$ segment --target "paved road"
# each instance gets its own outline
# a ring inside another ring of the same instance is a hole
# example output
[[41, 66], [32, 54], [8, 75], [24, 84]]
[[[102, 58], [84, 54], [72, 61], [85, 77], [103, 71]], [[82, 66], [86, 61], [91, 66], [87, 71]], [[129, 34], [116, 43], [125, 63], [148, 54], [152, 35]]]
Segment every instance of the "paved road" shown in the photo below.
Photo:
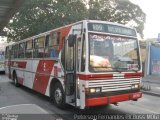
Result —
[[[0, 114], [2, 108], [7, 108], [7, 109], [13, 106], [14, 108], [14, 110], [12, 112], [16, 110], [20, 109], [19, 112], [22, 113], [26, 112], [26, 114], [43, 114], [41, 113], [47, 114], [45, 113], [54, 114], [60, 114], [60, 116], [62, 116], [66, 119], [70, 120], [73, 116], [73, 114], [80, 114], [78, 113], [87, 114], [103, 114], [101, 113], [110, 114], [135, 114], [133, 113], [144, 114], [148, 113], [155, 114], [159, 114], [160, 112], [160, 107], [159, 100], [160, 102], [160, 97], [152, 96], [143, 94], [143, 98], [139, 99], [139, 101], [137, 102], [133, 101], [129, 101], [121, 103], [120, 102], [118, 106], [110, 105], [109, 105], [105, 107], [94, 107], [88, 110], [84, 111], [79, 110], [74, 108], [75, 107], [68, 106], [65, 111], [57, 108], [50, 102], [49, 98], [44, 96], [29, 89], [25, 87], [21, 87], [19, 88], [15, 87], [13, 83], [4, 75], [0, 75]], [[21, 109], [25, 109], [24, 111]], [[67, 117], [66, 115], [67, 113]]]
[[144, 88], [144, 92], [149, 94], [159, 96], [160, 98], [160, 76], [156, 75], [147, 75], [149, 76], [145, 76], [142, 80], [143, 88]]

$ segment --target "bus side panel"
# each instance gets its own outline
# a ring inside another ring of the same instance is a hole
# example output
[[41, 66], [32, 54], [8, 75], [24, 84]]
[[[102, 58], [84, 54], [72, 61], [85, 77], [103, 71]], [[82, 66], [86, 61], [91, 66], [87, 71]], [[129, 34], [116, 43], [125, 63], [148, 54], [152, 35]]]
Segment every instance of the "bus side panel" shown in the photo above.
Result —
[[12, 66], [16, 67], [14, 69], [16, 73], [18, 81], [18, 84], [19, 82], [22, 86], [24, 83], [24, 71], [26, 68], [27, 61], [26, 63], [26, 61], [16, 60], [17, 61], [12, 61]]
[[38, 63], [34, 78], [33, 89], [43, 94], [45, 94], [47, 87], [51, 74], [52, 68], [53, 70], [54, 61], [52, 60], [40, 60]]
[[24, 86], [28, 87], [32, 89], [33, 85], [33, 68], [36, 67], [36, 63], [33, 65], [32, 59], [29, 60], [28, 58], [27, 63], [24, 75], [25, 80], [24, 81]]
[[17, 75], [18, 83], [20, 83], [22, 86], [24, 83], [24, 70], [17, 69], [16, 71]]

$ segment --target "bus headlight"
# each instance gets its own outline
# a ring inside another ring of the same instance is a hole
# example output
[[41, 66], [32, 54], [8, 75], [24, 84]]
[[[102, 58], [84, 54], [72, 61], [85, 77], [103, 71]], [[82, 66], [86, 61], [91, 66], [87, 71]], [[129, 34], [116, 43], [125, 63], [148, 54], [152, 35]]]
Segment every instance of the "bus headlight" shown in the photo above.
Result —
[[91, 88], [90, 91], [90, 93], [95, 93], [96, 91], [96, 89], [95, 88]]
[[135, 88], [139, 88], [139, 84], [135, 84]]
[[130, 87], [133, 89], [137, 89], [140, 88], [140, 85], [138, 84], [134, 84]]
[[95, 87], [97, 88], [86, 88], [86, 94], [92, 93], [96, 93], [101, 92], [101, 88], [99, 87]]

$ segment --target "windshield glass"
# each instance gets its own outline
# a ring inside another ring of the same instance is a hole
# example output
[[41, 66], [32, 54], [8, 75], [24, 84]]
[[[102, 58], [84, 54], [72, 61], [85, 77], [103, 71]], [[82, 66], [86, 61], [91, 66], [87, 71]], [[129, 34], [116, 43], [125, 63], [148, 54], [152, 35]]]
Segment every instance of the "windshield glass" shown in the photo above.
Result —
[[89, 47], [90, 51], [89, 66], [89, 71], [91, 72], [110, 71], [136, 71], [140, 69], [139, 59], [138, 54], [138, 47], [137, 40], [135, 39], [120, 37], [106, 35], [94, 34], [90, 33], [89, 36]]

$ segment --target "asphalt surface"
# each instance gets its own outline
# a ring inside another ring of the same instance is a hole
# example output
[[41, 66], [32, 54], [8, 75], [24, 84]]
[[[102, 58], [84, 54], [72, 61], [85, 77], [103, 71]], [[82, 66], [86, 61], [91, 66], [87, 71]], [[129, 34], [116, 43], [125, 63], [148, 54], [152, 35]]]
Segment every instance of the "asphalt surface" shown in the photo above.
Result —
[[142, 84], [143, 86], [142, 91], [146, 94], [147, 94], [160, 97], [160, 76], [156, 75], [149, 75], [142, 78]]
[[[160, 114], [160, 107], [159, 100], [160, 102], [160, 97], [143, 94], [143, 97], [137, 101], [130, 101], [122, 102], [117, 106], [113, 105], [109, 105], [104, 107], [103, 106], [97, 107], [93, 107], [87, 110], [83, 111], [84, 110], [79, 110], [71, 106], [67, 106], [65, 110], [62, 110], [54, 106], [54, 105], [50, 100], [49, 98], [45, 96], [31, 90], [25, 87], [21, 87], [19, 88], [15, 87], [12, 81], [8, 79], [5, 75], [0, 75], [0, 113], [5, 113], [5, 112], [9, 113], [20, 114], [34, 114], [43, 118], [44, 116], [39, 115], [42, 114], [47, 114], [47, 117], [49, 117], [52, 119], [58, 118], [60, 120], [68, 119], [69, 120], [74, 119], [78, 119], [78, 114], [82, 115], [95, 114], [93, 115], [105, 114], [109, 115], [110, 114], [126, 114], [124, 115], [131, 114]], [[28, 116], [27, 119], [29, 119]]]

